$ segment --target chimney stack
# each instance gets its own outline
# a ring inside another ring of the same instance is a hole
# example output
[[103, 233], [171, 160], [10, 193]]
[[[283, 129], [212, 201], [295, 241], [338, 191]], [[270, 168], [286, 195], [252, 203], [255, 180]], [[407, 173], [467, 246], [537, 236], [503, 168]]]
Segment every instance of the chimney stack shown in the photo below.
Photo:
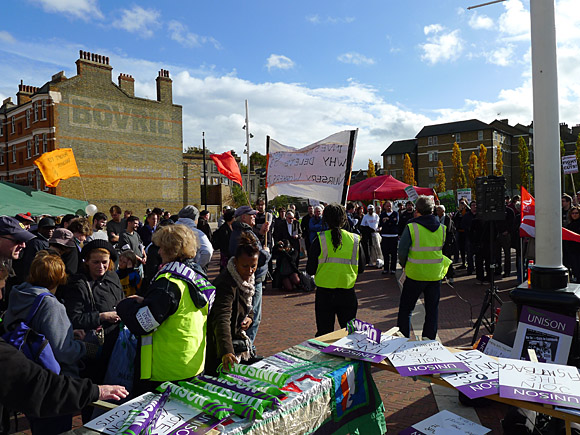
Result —
[[24, 85], [22, 79], [19, 85], [19, 90], [17, 94], [17, 105], [20, 105], [25, 103], [31, 100], [31, 95], [38, 91], [37, 87], [30, 86], [28, 85]]
[[96, 81], [102, 81], [108, 83], [112, 81], [112, 66], [109, 65], [109, 58], [98, 54], [80, 50], [79, 53], [79, 58], [76, 62], [77, 68], [77, 75], [82, 75], [87, 76]]
[[172, 81], [169, 77], [169, 71], [161, 69], [156, 79], [157, 89], [157, 101], [168, 104], [172, 104]]
[[135, 82], [134, 78], [130, 75], [122, 73], [120, 73], [118, 77], [118, 83], [120, 88], [131, 97], [134, 97], [134, 82]]

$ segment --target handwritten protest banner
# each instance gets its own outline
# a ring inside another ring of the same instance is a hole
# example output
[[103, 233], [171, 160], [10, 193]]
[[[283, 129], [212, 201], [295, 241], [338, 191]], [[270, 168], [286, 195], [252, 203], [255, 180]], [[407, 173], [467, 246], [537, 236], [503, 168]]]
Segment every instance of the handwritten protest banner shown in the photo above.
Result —
[[475, 423], [446, 410], [444, 410], [400, 432], [399, 435], [429, 435], [433, 434], [442, 435], [483, 435], [489, 433], [490, 429]]
[[476, 349], [489, 356], [502, 357], [510, 358], [512, 351], [512, 347], [506, 345], [494, 339], [488, 335], [485, 335], [481, 337]]
[[500, 358], [499, 363], [499, 371], [500, 397], [515, 399], [539, 403], [563, 406], [580, 409], [580, 375], [576, 367], [561, 365]]
[[566, 156], [562, 156], [561, 161], [562, 159], [562, 165], [563, 171], [565, 175], [571, 174], [578, 173], [578, 164], [577, 159], [575, 155], [568, 155]]
[[322, 140], [302, 148], [297, 149], [283, 145], [270, 138], [268, 142], [268, 158], [266, 184], [268, 197], [273, 198], [279, 195], [288, 195], [315, 199], [327, 202], [343, 202], [346, 198], [346, 188], [349, 183], [353, 159], [356, 147], [356, 131], [344, 131], [332, 135]]
[[408, 200], [413, 201], [413, 202], [417, 200], [419, 195], [413, 186], [408, 186], [404, 189], [408, 197]]
[[444, 347], [440, 342], [433, 340], [428, 341], [408, 341], [404, 343], [392, 353], [387, 356], [390, 361], [397, 370], [401, 376], [408, 376], [427, 375], [439, 373], [450, 373], [465, 372], [469, 371], [467, 365], [461, 361]]
[[549, 363], [566, 364], [567, 362], [576, 323], [576, 318], [547, 311], [533, 307], [523, 306], [511, 356], [511, 358], [518, 359], [529, 359], [527, 350], [532, 349], [535, 351], [539, 361]]
[[466, 364], [470, 371], [461, 373], [445, 374], [441, 376], [444, 380], [471, 399], [499, 393], [498, 372], [498, 363], [494, 359], [490, 358], [478, 350], [469, 350], [453, 354], [461, 361]]
[[39, 169], [45, 181], [46, 187], [56, 187], [61, 180], [67, 179], [73, 177], [80, 177], [79, 171], [75, 159], [72, 148], [64, 148], [45, 153], [34, 161], [34, 163]]
[[326, 348], [322, 349], [322, 352], [343, 357], [378, 363], [382, 361], [392, 352], [408, 340], [405, 338], [401, 338], [382, 334], [380, 343], [370, 340], [367, 336], [365, 332], [360, 331], [356, 331], [342, 338]]

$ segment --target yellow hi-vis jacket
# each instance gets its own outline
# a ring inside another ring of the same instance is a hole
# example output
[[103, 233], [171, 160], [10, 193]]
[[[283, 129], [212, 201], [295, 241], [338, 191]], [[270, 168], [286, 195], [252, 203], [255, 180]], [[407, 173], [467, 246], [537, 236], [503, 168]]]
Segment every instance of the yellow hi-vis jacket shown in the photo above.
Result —
[[446, 275], [450, 260], [443, 255], [442, 251], [446, 235], [446, 226], [441, 224], [438, 230], [432, 232], [423, 226], [415, 222], [407, 224], [411, 237], [411, 243], [405, 268], [405, 272], [408, 277], [414, 280], [421, 281], [437, 281], [442, 279]]
[[358, 273], [359, 252], [360, 236], [341, 229], [342, 235], [342, 245], [335, 251], [332, 243], [331, 230], [318, 233], [321, 248], [321, 252], [318, 258], [318, 265], [315, 277], [315, 282], [318, 287], [329, 288], [342, 288], [349, 289], [354, 287]]
[[205, 362], [206, 336], [208, 305], [200, 309], [195, 306], [190, 296], [187, 282], [174, 276], [170, 273], [158, 275], [157, 279], [166, 279], [176, 284], [181, 293], [181, 298], [176, 312], [170, 316], [152, 333], [141, 338], [141, 379], [149, 379], [153, 381], [172, 381], [186, 379], [197, 375], [203, 371]]

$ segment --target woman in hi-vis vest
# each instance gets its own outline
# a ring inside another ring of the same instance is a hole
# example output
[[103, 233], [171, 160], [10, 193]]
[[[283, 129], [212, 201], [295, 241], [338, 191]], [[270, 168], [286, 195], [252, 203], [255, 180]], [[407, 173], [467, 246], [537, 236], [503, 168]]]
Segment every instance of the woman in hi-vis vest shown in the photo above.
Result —
[[308, 274], [315, 275], [316, 290], [315, 307], [316, 324], [317, 328], [316, 336], [324, 335], [333, 331], [336, 317], [341, 328], [345, 328], [348, 321], [356, 317], [358, 304], [354, 288], [358, 274], [363, 272], [366, 261], [363, 249], [361, 248], [360, 237], [343, 229], [347, 224], [346, 210], [343, 206], [334, 203], [325, 207], [323, 215], [324, 223], [328, 226], [328, 230], [320, 232], [310, 247], [306, 269]]

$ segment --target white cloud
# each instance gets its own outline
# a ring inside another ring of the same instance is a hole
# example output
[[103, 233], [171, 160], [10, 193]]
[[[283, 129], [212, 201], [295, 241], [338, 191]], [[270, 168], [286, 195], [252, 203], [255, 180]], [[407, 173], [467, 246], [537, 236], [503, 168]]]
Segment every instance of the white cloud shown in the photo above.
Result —
[[187, 48], [199, 47], [208, 43], [213, 45], [216, 49], [220, 49], [221, 47], [220, 43], [212, 37], [202, 36], [189, 31], [188, 27], [179, 21], [173, 20], [168, 23], [168, 27], [170, 38]]
[[315, 15], [310, 15], [306, 17], [307, 21], [313, 24], [347, 24], [351, 23], [355, 21], [355, 17], [331, 17], [329, 16], [325, 18], [321, 18], [318, 14], [313, 14]]
[[9, 32], [5, 31], [0, 31], [0, 41], [4, 42], [2, 43], [7, 43], [11, 44], [15, 42], [15, 39]]
[[132, 9], [126, 9], [121, 12], [121, 17], [112, 23], [113, 27], [119, 28], [146, 38], [152, 37], [154, 33], [154, 30], [160, 26], [159, 17], [160, 19], [160, 12], [154, 9], [145, 9], [135, 4]]
[[433, 35], [428, 37], [426, 43], [419, 45], [423, 52], [421, 59], [431, 64], [435, 64], [441, 62], [451, 61], [455, 60], [464, 49], [464, 43], [460, 36], [460, 31], [457, 29], [448, 33], [442, 33], [444, 29], [439, 25], [433, 25], [429, 26], [426, 26], [424, 30], [426, 35], [433, 33], [436, 33]]
[[498, 48], [486, 54], [486, 58], [489, 63], [495, 64], [501, 66], [507, 66], [511, 64], [514, 60], [514, 50], [515, 48], [513, 44], [509, 44]]
[[493, 29], [494, 25], [493, 20], [489, 17], [485, 15], [481, 15], [474, 13], [469, 20], [469, 26], [474, 29], [484, 29], [489, 30]]
[[283, 55], [271, 54], [268, 58], [266, 64], [268, 71], [270, 71], [273, 69], [292, 69], [296, 64], [288, 57]]
[[343, 63], [358, 65], [371, 65], [375, 64], [374, 59], [365, 56], [359, 53], [353, 52], [348, 52], [350, 53], [345, 53], [338, 56], [338, 60]]
[[32, 0], [32, 2], [40, 5], [46, 12], [53, 13], [60, 13], [75, 18], [79, 18], [86, 21], [96, 18], [97, 19], [102, 19], [103, 15], [99, 9], [97, 4], [97, 0]]
[[498, 20], [499, 27], [499, 31], [505, 35], [509, 36], [511, 41], [529, 41], [530, 37], [530, 13], [524, 7], [523, 3], [519, 0], [508, 0], [502, 3], [505, 9], [505, 12], [501, 14]]

